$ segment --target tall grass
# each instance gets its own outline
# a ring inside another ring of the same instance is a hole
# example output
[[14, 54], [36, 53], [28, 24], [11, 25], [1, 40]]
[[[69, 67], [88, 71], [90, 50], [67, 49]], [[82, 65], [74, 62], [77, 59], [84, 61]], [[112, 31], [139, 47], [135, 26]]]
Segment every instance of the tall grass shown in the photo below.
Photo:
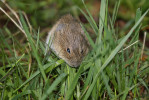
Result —
[[[24, 43], [19, 43], [17, 37], [9, 31], [7, 27], [0, 29], [0, 58], [0, 89], [1, 93], [0, 96], [2, 100], [13, 99], [11, 100], [24, 99], [34, 99], [45, 100], [46, 98], [52, 100], [58, 99], [61, 100], [85, 100], [114, 99], [120, 99], [124, 100], [130, 98], [141, 98], [140, 86], [146, 87], [145, 88], [146, 93], [149, 93], [148, 85], [146, 81], [148, 77], [149, 71], [149, 62], [147, 58], [145, 62], [140, 61], [141, 54], [141, 50], [140, 46], [138, 42], [134, 44], [133, 43], [137, 41], [139, 36], [139, 31], [142, 26], [141, 22], [146, 14], [148, 13], [148, 10], [144, 13], [138, 8], [136, 12], [135, 22], [133, 26], [130, 30], [124, 37], [118, 38], [118, 34], [114, 25], [117, 17], [118, 9], [120, 4], [119, 0], [116, 2], [112, 17], [108, 13], [108, 0], [101, 0], [101, 8], [99, 14], [99, 23], [96, 23], [84, 2], [82, 2], [84, 6], [87, 13], [85, 13], [82, 9], [78, 7], [78, 10], [85, 16], [88, 21], [90, 26], [94, 32], [96, 36], [96, 41], [94, 42], [85, 28], [81, 23], [81, 25], [92, 47], [92, 49], [86, 57], [78, 69], [72, 68], [66, 64], [63, 60], [58, 58], [52, 53], [48, 56], [44, 56], [44, 43], [40, 39], [39, 32], [33, 31], [30, 30], [26, 20], [20, 11], [20, 21], [22, 24], [21, 30], [22, 29], [26, 35], [25, 39], [28, 40]], [[10, 44], [8, 40], [11, 40], [11, 44]], [[125, 47], [130, 47], [126, 49]]]

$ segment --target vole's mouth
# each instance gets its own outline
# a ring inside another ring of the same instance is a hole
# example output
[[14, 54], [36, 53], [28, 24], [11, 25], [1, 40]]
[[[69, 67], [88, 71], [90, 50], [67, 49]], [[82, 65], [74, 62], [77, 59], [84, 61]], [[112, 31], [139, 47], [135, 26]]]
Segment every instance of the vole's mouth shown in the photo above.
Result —
[[74, 63], [70, 63], [72, 64], [68, 63], [71, 67], [75, 67], [76, 68], [80, 66], [80, 62], [76, 62]]
[[72, 67], [76, 68], [80, 66], [78, 65], [72, 65], [71, 67]]

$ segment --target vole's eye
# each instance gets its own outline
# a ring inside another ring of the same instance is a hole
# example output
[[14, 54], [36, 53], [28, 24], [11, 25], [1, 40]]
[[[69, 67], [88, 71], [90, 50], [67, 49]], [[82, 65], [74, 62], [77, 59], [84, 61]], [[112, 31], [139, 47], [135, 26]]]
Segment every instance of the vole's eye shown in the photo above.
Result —
[[67, 47], [67, 52], [70, 53], [70, 49], [68, 48]]

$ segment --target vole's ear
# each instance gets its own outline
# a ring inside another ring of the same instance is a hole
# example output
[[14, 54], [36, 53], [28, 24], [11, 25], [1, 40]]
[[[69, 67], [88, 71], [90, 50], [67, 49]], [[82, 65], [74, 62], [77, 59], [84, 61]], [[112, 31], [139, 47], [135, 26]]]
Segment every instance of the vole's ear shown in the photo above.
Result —
[[58, 31], [64, 30], [62, 29], [66, 26], [63, 24], [58, 24], [58, 25], [55, 31], [57, 32]]

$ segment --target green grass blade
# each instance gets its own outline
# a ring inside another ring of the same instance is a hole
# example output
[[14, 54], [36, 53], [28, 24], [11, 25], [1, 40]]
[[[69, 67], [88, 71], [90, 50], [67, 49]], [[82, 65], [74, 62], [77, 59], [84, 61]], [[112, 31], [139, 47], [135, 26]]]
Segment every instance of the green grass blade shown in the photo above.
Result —
[[135, 24], [140, 18], [142, 13], [142, 12], [140, 8], [138, 8], [136, 12]]
[[144, 85], [148, 92], [149, 92], [149, 88], [147, 84], [146, 84], [142, 78], [141, 78], [137, 80], [141, 81], [139, 82], [142, 83]]
[[39, 43], [39, 39], [40, 29], [38, 29], [37, 36], [36, 49], [36, 51], [38, 51]]
[[6, 75], [1, 78], [0, 81], [0, 82], [4, 80], [5, 78], [9, 76], [12, 71], [13, 70], [14, 70], [15, 65], [19, 63], [22, 58], [23, 58], [25, 54], [24, 54], [19, 58], [21, 59], [18, 59], [14, 65], [7, 71]]
[[103, 26], [105, 25], [103, 25], [105, 20], [106, 10], [106, 2], [108, 1], [104, 0], [101, 0], [100, 14], [99, 17], [99, 38], [98, 36], [99, 40], [98, 38], [97, 43], [101, 43], [101, 39], [103, 30]]
[[112, 18], [112, 25], [114, 25], [116, 20], [117, 15], [120, 4], [121, 0], [118, 0], [115, 5]]
[[93, 82], [89, 88], [85, 96], [85, 100], [87, 100], [91, 93], [93, 89], [97, 79], [99, 75], [103, 70], [109, 63], [114, 57], [124, 44], [133, 32], [135, 29], [140, 23], [143, 19], [146, 14], [147, 14], [149, 10], [147, 10], [142, 16], [139, 20], [132, 28], [129, 32], [119, 44], [111, 53], [110, 55], [102, 66], [98, 71], [98, 72], [94, 78]]
[[48, 95], [50, 95], [50, 94], [55, 88], [67, 75], [68, 74], [62, 73], [63, 74], [59, 75], [59, 77], [55, 79], [55, 80], [45, 93], [43, 93], [43, 95], [41, 99], [41, 100], [45, 100]]
[[[27, 80], [18, 88], [12, 93], [15, 93], [16, 92], [26, 84], [29, 82], [38, 75], [40, 74], [40, 71], [39, 70], [37, 71], [32, 75], [31, 74], [30, 78], [27, 79], [29, 80]], [[51, 71], [51, 70], [64, 62], [61, 58], [59, 61], [57, 61], [56, 65], [54, 67], [50, 67], [53, 63], [49, 63], [43, 66], [44, 71], [45, 70], [47, 69], [49, 70], [47, 71]], [[49, 69], [48, 69], [49, 67], [51, 68]]]
[[13, 55], [13, 52], [10, 46], [4, 36], [1, 30], [0, 31], [1, 34], [0, 35], [1, 45], [3, 43], [9, 50], [12, 55]]
[[91, 66], [93, 64], [89, 63], [88, 64], [84, 66], [80, 66], [79, 70], [78, 71], [73, 80], [73, 82], [72, 80], [70, 84], [72, 85], [68, 88], [68, 91], [66, 93], [66, 98], [64, 99], [69, 100], [72, 95], [73, 92], [77, 84], [79, 77], [84, 70], [85, 72], [84, 67], [87, 66]]
[[40, 70], [43, 77], [45, 81], [47, 81], [46, 74], [45, 73], [41, 62], [37, 51], [33, 42], [33, 40], [30, 33], [26, 23], [22, 15], [23, 14], [20, 14], [20, 18], [25, 32], [27, 36], [29, 42], [32, 48], [33, 52], [38, 64]]
[[127, 95], [129, 91], [129, 88], [127, 87], [124, 92], [122, 99], [122, 100], [126, 100]]
[[93, 24], [94, 29], [96, 30], [96, 33], [98, 33], [98, 29], [97, 25], [92, 16], [85, 4], [84, 1], [85, 0], [82, 0], [84, 6], [91, 20]]
[[83, 29], [85, 33], [86, 37], [87, 37], [89, 42], [93, 49], [94, 47], [95, 49], [95, 45], [94, 42], [91, 38], [86, 30], [82, 24], [81, 25], [81, 26]]
[[16, 96], [11, 99], [12, 100], [18, 100], [21, 96], [23, 99], [24, 94], [25, 95], [33, 93], [29, 90], [25, 90], [27, 91], [24, 91], [16, 95]]
[[91, 20], [88, 16], [82, 9], [78, 8], [85, 17], [89, 23], [96, 35], [97, 35], [98, 32], [95, 28]]
[[101, 72], [103, 80], [107, 89], [108, 94], [110, 97], [111, 98], [112, 98], [114, 93], [112, 91], [109, 84], [108, 85], [109, 81], [105, 73], [103, 72]]

